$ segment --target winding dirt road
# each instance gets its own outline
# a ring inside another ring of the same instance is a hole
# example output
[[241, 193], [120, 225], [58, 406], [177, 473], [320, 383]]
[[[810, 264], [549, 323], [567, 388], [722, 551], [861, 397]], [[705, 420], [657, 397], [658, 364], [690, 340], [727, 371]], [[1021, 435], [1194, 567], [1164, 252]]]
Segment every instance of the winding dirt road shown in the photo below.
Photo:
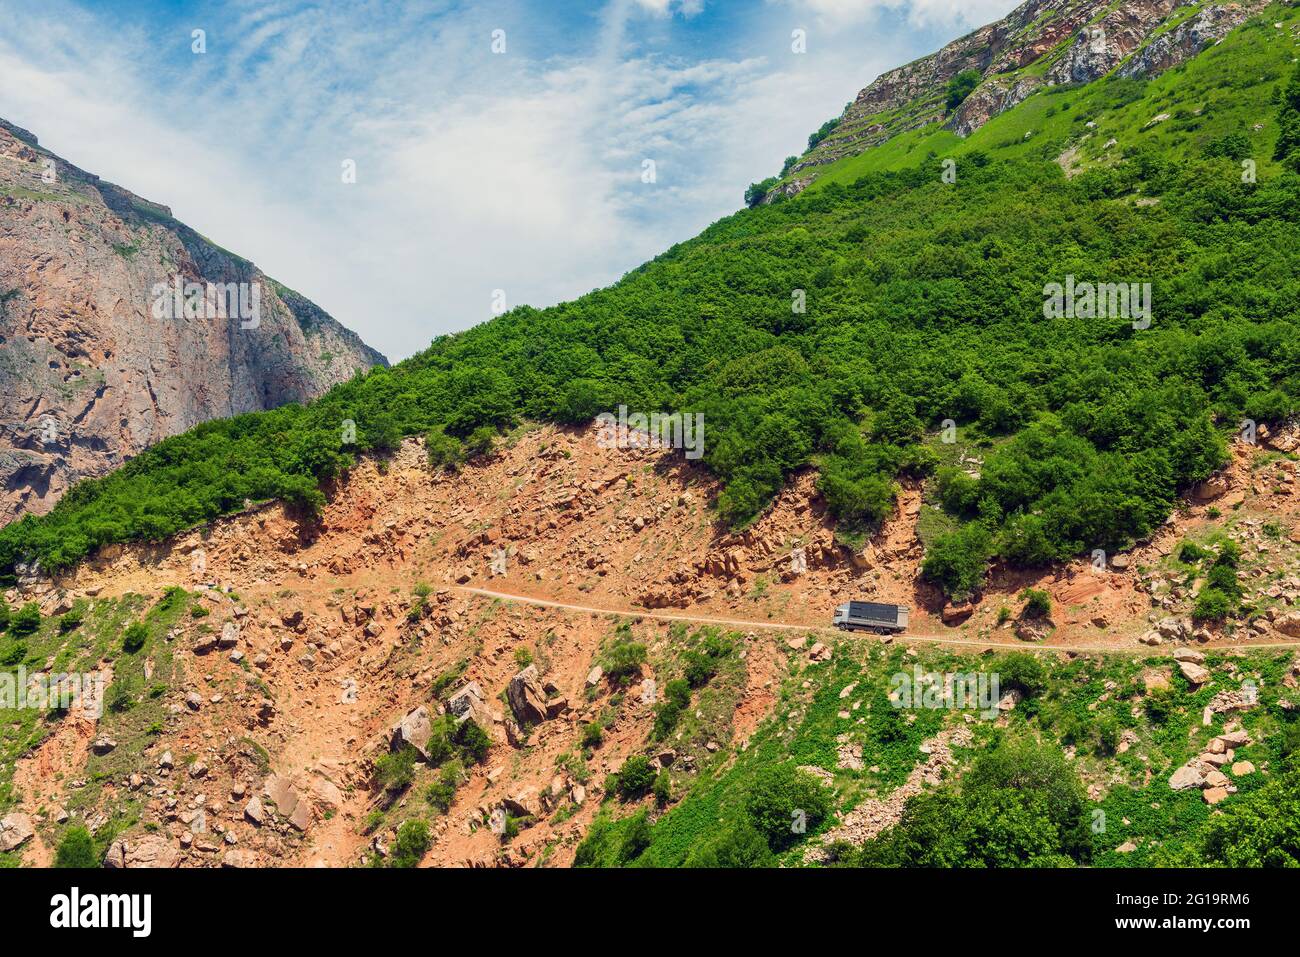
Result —
[[[504, 601], [589, 614], [683, 622], [695, 624], [711, 624], [750, 629], [761, 629], [842, 636], [842, 632], [830, 627], [665, 613], [642, 609], [615, 609], [569, 603], [467, 586], [451, 586], [455, 591]], [[1158, 650], [1145, 646], [1141, 648], [1091, 645], [1033, 644], [1025, 642], [1000, 642], [976, 639], [956, 638], [908, 632], [897, 636], [897, 640], [966, 647], [974, 651], [988, 649], [1041, 650], [1065, 653], [1122, 654], [1152, 657], [1161, 655]], [[1205, 645], [1205, 651], [1237, 651], [1300, 648], [1300, 641]]]

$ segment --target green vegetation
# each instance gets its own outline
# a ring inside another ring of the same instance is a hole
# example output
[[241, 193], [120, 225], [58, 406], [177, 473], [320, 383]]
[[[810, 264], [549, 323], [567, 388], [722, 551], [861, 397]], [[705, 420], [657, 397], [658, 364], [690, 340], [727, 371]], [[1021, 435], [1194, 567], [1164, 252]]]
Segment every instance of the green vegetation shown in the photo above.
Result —
[[85, 869], [99, 867], [99, 858], [96, 853], [91, 835], [84, 826], [76, 825], [69, 828], [64, 834], [57, 848], [55, 860], [55, 867]]
[[[36, 557], [49, 569], [65, 568], [98, 545], [135, 538], [156, 539], [256, 501], [282, 497], [309, 519], [323, 504], [320, 483], [348, 469], [356, 453], [387, 455], [403, 435], [431, 435], [435, 465], [486, 452], [502, 431], [523, 420], [581, 421], [612, 407], [702, 411], [708, 426], [704, 463], [726, 483], [717, 511], [724, 522], [743, 526], [761, 511], [792, 470], [813, 463], [844, 535], [862, 534], [889, 513], [895, 477], [927, 474], [936, 464], [924, 433], [952, 418], [966, 439], [995, 439], [979, 478], [954, 483], [944, 509], [957, 527], [931, 542], [926, 573], [953, 596], [978, 589], [989, 556], [1026, 566], [1098, 549], [1119, 551], [1158, 528], [1179, 492], [1224, 461], [1225, 436], [1244, 417], [1272, 423], [1298, 408], [1297, 349], [1288, 319], [1300, 295], [1300, 174], [1272, 161], [1277, 127], [1294, 127], [1295, 74], [1272, 31], [1246, 26], [1183, 68], [1149, 82], [1117, 79], [1039, 93], [960, 143], [958, 183], [947, 185], [923, 145], [943, 132], [929, 128], [831, 166], [805, 194], [729, 216], [607, 288], [546, 310], [521, 307], [465, 333], [440, 338], [418, 357], [345, 383], [315, 403], [206, 424], [162, 443], [106, 478], [81, 483], [49, 514], [0, 529], [0, 570]], [[1123, 317], [1043, 319], [1043, 289], [1069, 276], [1085, 282], [1151, 282], [1154, 321], [1142, 330]], [[1082, 172], [1067, 180], [1055, 158], [1096, 120]], [[1244, 183], [1236, 158], [1243, 129], [1258, 164], [1258, 180]], [[1098, 141], [1113, 129], [1121, 144], [1103, 155]], [[341, 423], [357, 425], [356, 443], [341, 444]], [[1160, 109], [1173, 118], [1147, 129]], [[1262, 133], [1249, 124], [1273, 116]]]
[[408, 820], [399, 826], [389, 862], [392, 868], [414, 868], [418, 865], [431, 846], [431, 839], [427, 824], [420, 820]]
[[979, 70], [969, 69], [958, 73], [948, 82], [945, 92], [945, 106], [948, 112], [955, 110], [975, 89], [981, 81], [982, 76]]

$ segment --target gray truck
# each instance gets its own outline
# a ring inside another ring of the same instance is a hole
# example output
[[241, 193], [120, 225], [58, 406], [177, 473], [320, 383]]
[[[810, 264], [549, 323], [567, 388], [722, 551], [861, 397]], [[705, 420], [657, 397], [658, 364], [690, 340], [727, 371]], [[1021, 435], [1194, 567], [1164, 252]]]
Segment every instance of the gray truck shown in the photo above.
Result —
[[846, 631], [867, 631], [883, 635], [900, 633], [906, 630], [909, 620], [909, 610], [907, 606], [858, 601], [851, 601], [837, 607], [833, 620], [834, 627]]

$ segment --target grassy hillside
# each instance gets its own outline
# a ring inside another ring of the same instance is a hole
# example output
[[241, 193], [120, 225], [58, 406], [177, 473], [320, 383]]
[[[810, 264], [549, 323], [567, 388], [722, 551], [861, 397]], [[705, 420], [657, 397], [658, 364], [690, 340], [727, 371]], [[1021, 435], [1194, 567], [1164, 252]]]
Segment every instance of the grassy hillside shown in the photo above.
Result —
[[[926, 130], [844, 162], [797, 199], [734, 214], [629, 274], [615, 286], [545, 310], [522, 307], [463, 334], [437, 339], [425, 353], [337, 388], [314, 404], [211, 423], [160, 444], [109, 478], [79, 485], [44, 519], [29, 518], [0, 531], [0, 570], [37, 557], [47, 570], [65, 569], [97, 545], [134, 538], [157, 538], [260, 499], [283, 496], [310, 514], [323, 500], [319, 485], [346, 468], [355, 452], [391, 450], [402, 435], [428, 433], [447, 457], [490, 445], [494, 434], [527, 417], [581, 422], [606, 409], [705, 413], [705, 462], [728, 484], [717, 505], [721, 520], [740, 525], [755, 517], [791, 470], [813, 461], [845, 535], [861, 534], [889, 512], [896, 476], [933, 472], [939, 460], [920, 438], [952, 419], [965, 441], [989, 446], [978, 481], [945, 469], [936, 482], [954, 529], [932, 542], [928, 573], [954, 595], [977, 587], [988, 556], [1030, 565], [1093, 549], [1120, 549], [1162, 522], [1179, 490], [1216, 469], [1241, 418], [1273, 422], [1295, 412], [1300, 389], [1294, 319], [1300, 306], [1300, 164], [1275, 162], [1280, 131], [1300, 110], [1292, 10], [1281, 6], [1187, 65], [1153, 82], [1112, 79], [1038, 94], [961, 144]], [[1128, 318], [1044, 318], [1045, 287], [1079, 281], [1152, 284], [1151, 327], [1137, 329]], [[942, 178], [948, 147], [954, 147], [956, 182]], [[1256, 177], [1242, 177], [1246, 159], [1256, 162]]]
[[[953, 759], [938, 784], [907, 801], [900, 821], [863, 845], [825, 840], [831, 866], [1296, 866], [1300, 861], [1300, 727], [1282, 680], [1292, 665], [1290, 652], [1208, 655], [1211, 682], [1197, 689], [1165, 658], [1104, 657], [1040, 658], [1021, 651], [980, 658], [845, 640], [829, 662], [813, 662], [794, 652], [771, 717], [745, 742], [731, 742], [706, 759], [698, 775], [675, 773], [655, 790], [669, 797], [655, 814], [652, 799], [622, 794], [607, 781], [605, 804], [577, 853], [578, 866], [695, 867], [804, 866], [807, 849], [824, 841], [838, 814], [896, 791], [926, 758], [940, 732], [961, 729], [970, 734], [963, 744], [949, 738]], [[994, 722], [973, 709], [894, 706], [889, 699], [899, 676], [912, 676], [918, 668], [924, 673], [998, 675], [1000, 693], [1016, 692], [1023, 700]], [[1236, 720], [1251, 737], [1232, 757], [1254, 766], [1233, 771], [1237, 794], [1215, 815], [1198, 788], [1171, 791], [1168, 778]], [[1217, 694], [1248, 682], [1258, 687], [1259, 705], [1247, 711], [1219, 713], [1203, 724], [1203, 711]], [[706, 738], [688, 731], [669, 742], [694, 754]]]

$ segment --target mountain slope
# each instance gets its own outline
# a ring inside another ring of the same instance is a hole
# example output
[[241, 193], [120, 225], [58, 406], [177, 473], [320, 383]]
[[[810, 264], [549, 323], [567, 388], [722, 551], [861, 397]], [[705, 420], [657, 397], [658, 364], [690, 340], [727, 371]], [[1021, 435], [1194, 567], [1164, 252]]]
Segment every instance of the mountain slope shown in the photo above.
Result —
[[[253, 264], [218, 247], [171, 217], [168, 209], [135, 196], [44, 151], [32, 135], [0, 120], [0, 411], [0, 523], [26, 513], [45, 513], [77, 479], [104, 475], [155, 443], [206, 420], [310, 400], [353, 374], [385, 363], [384, 358], [309, 301], [264, 276]], [[249, 316], [256, 296], [257, 319], [167, 313], [174, 279], [204, 284], [244, 284]]]
[[[1121, 77], [1150, 78], [1188, 61], [1266, 7], [1269, 0], [1226, 2], [1219, 0], [1029, 0], [1003, 19], [956, 40], [939, 52], [886, 73], [862, 91], [811, 145], [808, 151], [761, 191], [769, 199], [797, 194], [842, 160], [876, 149], [902, 133], [929, 128], [945, 129], [960, 137], [969, 136], [994, 117], [1055, 86], [1089, 83], [1114, 72]], [[969, 77], [961, 93], [950, 97], [950, 85], [960, 76]]]

